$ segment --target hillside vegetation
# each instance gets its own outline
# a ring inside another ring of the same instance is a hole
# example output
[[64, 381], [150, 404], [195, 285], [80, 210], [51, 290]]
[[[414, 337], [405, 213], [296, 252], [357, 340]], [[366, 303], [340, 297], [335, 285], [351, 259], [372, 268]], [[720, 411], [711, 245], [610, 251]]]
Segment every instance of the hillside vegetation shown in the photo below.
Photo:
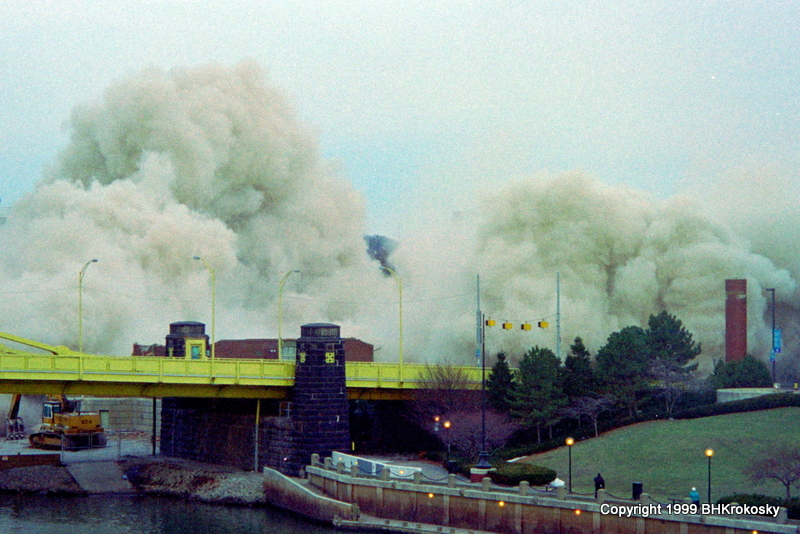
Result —
[[[663, 502], [670, 498], [685, 498], [693, 485], [698, 488], [704, 503], [707, 498], [708, 459], [703, 452], [708, 448], [715, 450], [712, 460], [712, 500], [734, 493], [758, 493], [781, 496], [786, 492], [781, 484], [769, 482], [755, 487], [744, 471], [753, 458], [767, 453], [778, 444], [792, 444], [800, 442], [800, 407], [782, 408], [685, 420], [650, 421], [610, 431], [598, 437], [574, 443], [572, 454], [573, 492], [594, 493], [593, 478], [599, 471], [604, 476], [607, 491], [616, 496], [630, 498], [632, 482], [642, 482], [646, 493]], [[554, 469], [566, 483], [568, 476], [568, 450], [564, 447], [527, 457], [524, 461]], [[800, 490], [793, 490], [793, 496], [800, 495]]]

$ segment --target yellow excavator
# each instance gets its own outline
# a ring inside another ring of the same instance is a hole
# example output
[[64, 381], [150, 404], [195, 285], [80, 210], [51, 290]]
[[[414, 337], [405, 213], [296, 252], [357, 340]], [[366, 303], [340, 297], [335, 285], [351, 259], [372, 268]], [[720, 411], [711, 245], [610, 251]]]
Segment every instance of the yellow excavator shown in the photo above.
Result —
[[[80, 408], [81, 400], [69, 400], [65, 395], [49, 395], [43, 405], [41, 426], [38, 431], [31, 434], [28, 438], [31, 447], [71, 450], [106, 447], [107, 439], [101, 421], [100, 414], [96, 412], [81, 412]], [[24, 421], [19, 416], [21, 394], [13, 394], [11, 404], [6, 421], [7, 439], [24, 439], [25, 435]], [[0, 339], [5, 339], [56, 354], [77, 354], [62, 346], [55, 347], [6, 333], [0, 332]], [[0, 344], [0, 353], [11, 354], [17, 353]]]
[[[101, 423], [100, 413], [94, 412], [82, 412], [80, 408], [81, 400], [69, 400], [65, 395], [54, 395], [47, 398], [43, 404], [42, 415], [42, 423], [38, 431], [32, 433], [28, 438], [30, 446], [36, 448], [66, 450], [76, 450], [106, 447], [107, 439]], [[24, 421], [18, 415], [22, 394], [13, 394], [11, 404], [6, 422], [6, 440], [25, 439]]]
[[30, 447], [51, 449], [76, 450], [105, 447], [108, 442], [102, 426], [100, 414], [96, 412], [80, 412], [80, 400], [70, 400], [64, 395], [48, 396], [43, 405], [42, 424], [38, 432], [32, 433], [29, 437]]

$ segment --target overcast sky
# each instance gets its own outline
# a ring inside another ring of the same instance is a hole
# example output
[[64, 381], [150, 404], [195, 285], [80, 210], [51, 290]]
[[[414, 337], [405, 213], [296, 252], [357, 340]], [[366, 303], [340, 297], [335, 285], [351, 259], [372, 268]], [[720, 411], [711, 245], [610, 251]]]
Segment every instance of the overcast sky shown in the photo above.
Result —
[[397, 236], [420, 229], [425, 221], [474, 208], [476, 192], [530, 174], [581, 169], [609, 183], [626, 183], [665, 198], [699, 177], [708, 178], [745, 165], [778, 167], [797, 177], [800, 147], [800, 3], [795, 0], [724, 1], [512, 0], [430, 2], [417, 0], [360, 2], [327, 0], [281, 1], [84, 1], [0, 0], [0, 207], [8, 206], [32, 189], [43, 168], [66, 142], [65, 124], [74, 105], [98, 99], [107, 86], [150, 65], [165, 68], [254, 60], [265, 66], [271, 82], [285, 91], [305, 123], [317, 133], [324, 158], [334, 162], [365, 198], [369, 212], [367, 231]]

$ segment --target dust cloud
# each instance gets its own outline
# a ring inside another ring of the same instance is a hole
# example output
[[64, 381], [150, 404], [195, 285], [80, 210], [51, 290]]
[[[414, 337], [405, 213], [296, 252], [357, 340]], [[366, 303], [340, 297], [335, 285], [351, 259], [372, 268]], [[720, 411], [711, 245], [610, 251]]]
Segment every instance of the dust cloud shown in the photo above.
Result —
[[[210, 321], [211, 269], [216, 279], [216, 339], [277, 336], [278, 285], [284, 280], [284, 337], [296, 337], [301, 323], [329, 321], [343, 325], [343, 334], [376, 344], [376, 360], [398, 359], [400, 284], [366, 254], [364, 201], [341, 174], [320, 157], [314, 133], [299, 122], [286, 96], [270, 85], [258, 65], [246, 63], [230, 68], [215, 65], [166, 71], [151, 67], [112, 86], [98, 100], [75, 108], [68, 126], [71, 140], [31, 194], [17, 203], [0, 231], [2, 292], [6, 305], [0, 330], [50, 343], [77, 347], [77, 273], [91, 258], [83, 282], [85, 351], [129, 355], [131, 342], [162, 342], [169, 323], [180, 320]], [[606, 185], [589, 176], [576, 173], [519, 180], [483, 197], [476, 217], [454, 219], [451, 224], [401, 241], [388, 260], [402, 279], [404, 361], [475, 362], [476, 274], [481, 276], [482, 309], [497, 321], [512, 320], [517, 330], [487, 332], [487, 352], [518, 351], [536, 344], [556, 348], [556, 273], [560, 273], [562, 358], [575, 335], [596, 351], [612, 332], [630, 324], [644, 325], [649, 315], [665, 309], [679, 317], [703, 344], [707, 358], [723, 357], [725, 278], [747, 278], [749, 286], [751, 352], [760, 356], [769, 349], [765, 288], [775, 288], [785, 321], [797, 306], [797, 241], [785, 235], [774, 242], [747, 221], [761, 214], [742, 205], [733, 221], [718, 194], [708, 203], [688, 195], [661, 201], [621, 185]], [[787, 348], [797, 351], [797, 327], [785, 325]], [[549, 329], [518, 330], [520, 321], [549, 321]]]

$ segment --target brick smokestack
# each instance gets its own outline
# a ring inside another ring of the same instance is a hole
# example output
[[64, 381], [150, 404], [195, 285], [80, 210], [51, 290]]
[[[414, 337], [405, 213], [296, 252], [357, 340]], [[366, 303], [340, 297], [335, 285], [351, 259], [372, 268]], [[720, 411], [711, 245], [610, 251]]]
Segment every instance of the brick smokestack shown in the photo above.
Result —
[[726, 362], [742, 360], [747, 352], [747, 284], [745, 279], [727, 279], [725, 283], [726, 297], [726, 306], [725, 310], [726, 318]]

